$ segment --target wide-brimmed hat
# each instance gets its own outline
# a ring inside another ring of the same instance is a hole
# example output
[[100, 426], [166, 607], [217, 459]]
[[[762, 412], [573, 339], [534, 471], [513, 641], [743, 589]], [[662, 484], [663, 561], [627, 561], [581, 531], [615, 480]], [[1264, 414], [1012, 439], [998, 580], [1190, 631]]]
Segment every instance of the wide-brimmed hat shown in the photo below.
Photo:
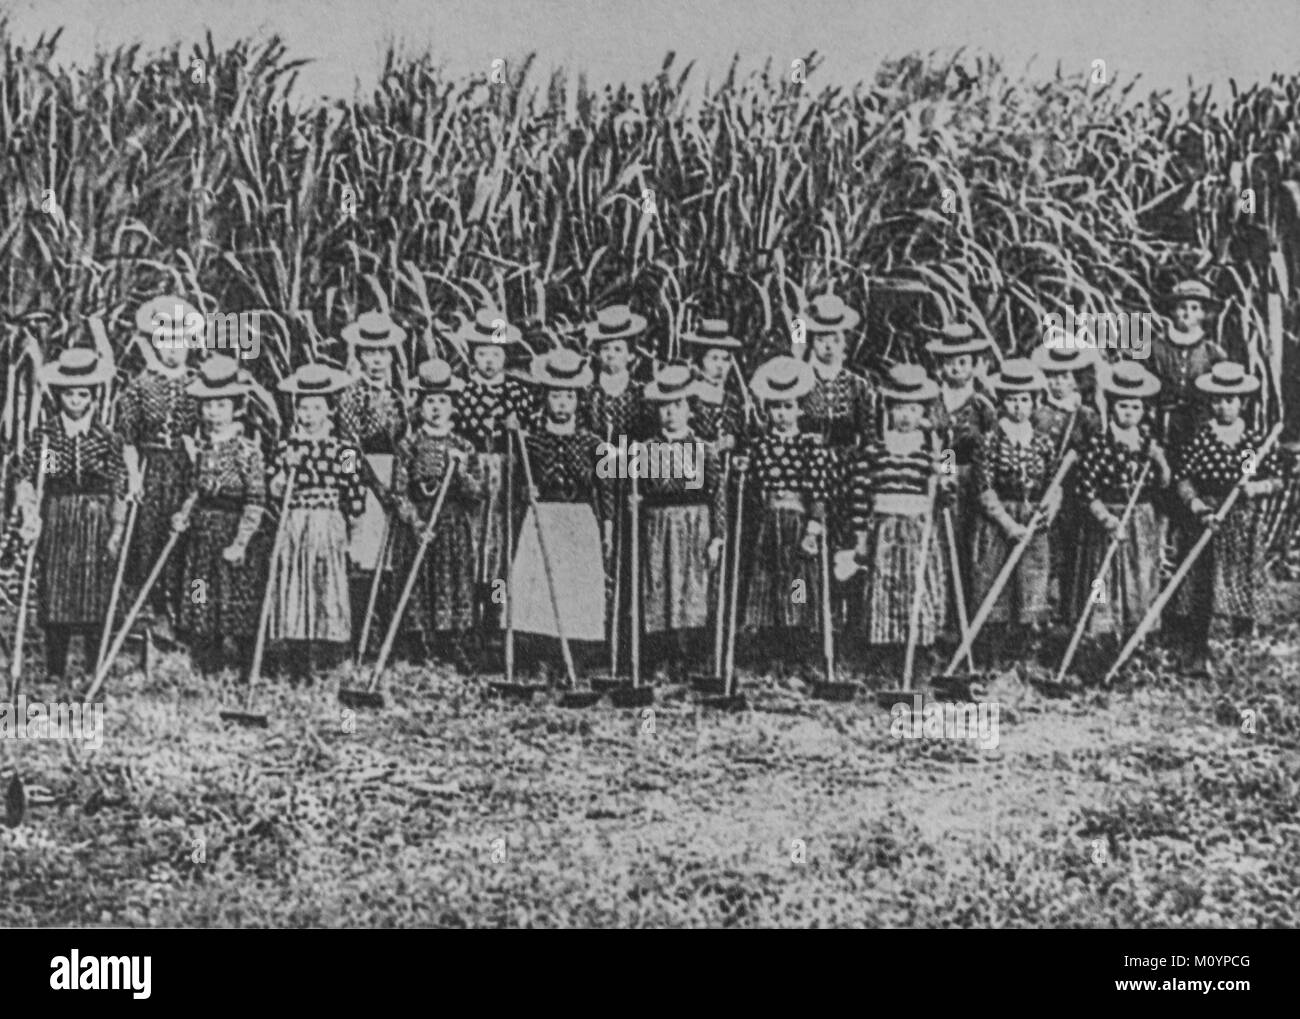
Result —
[[1244, 366], [1236, 362], [1225, 361], [1214, 364], [1210, 372], [1197, 377], [1194, 384], [1199, 391], [1214, 395], [1251, 395], [1260, 389], [1261, 384], [1259, 379], [1247, 372]]
[[931, 379], [921, 366], [913, 364], [899, 364], [891, 368], [880, 391], [880, 395], [884, 400], [897, 403], [906, 402], [924, 402], [936, 398], [939, 394], [939, 384]]
[[503, 312], [495, 308], [480, 309], [472, 319], [464, 321], [454, 335], [465, 344], [502, 345], [522, 342], [522, 331], [507, 320]]
[[941, 357], [973, 354], [989, 349], [993, 343], [988, 337], [978, 334], [972, 325], [963, 322], [946, 324], [938, 331], [937, 338], [926, 343], [925, 348], [928, 353]]
[[1098, 386], [1106, 396], [1118, 399], [1146, 399], [1158, 393], [1161, 387], [1159, 379], [1144, 367], [1134, 361], [1126, 360], [1102, 368], [1098, 373]]
[[206, 324], [202, 314], [194, 304], [176, 295], [163, 295], [144, 302], [136, 309], [135, 322], [137, 331], [153, 339], [168, 340], [206, 333]]
[[199, 365], [197, 376], [185, 387], [185, 393], [199, 399], [233, 398], [247, 396], [251, 389], [251, 376], [243, 370], [236, 359], [222, 354], [213, 354]]
[[1172, 307], [1185, 300], [1196, 300], [1209, 307], [1219, 308], [1223, 302], [1216, 297], [1210, 287], [1200, 280], [1185, 280], [1174, 286], [1171, 291], [1160, 298], [1161, 302], [1167, 306]]
[[114, 376], [115, 368], [111, 360], [101, 358], [95, 350], [85, 347], [64, 349], [56, 361], [44, 365], [40, 372], [41, 382], [48, 387], [92, 387], [104, 384]]
[[653, 403], [667, 403], [688, 398], [697, 392], [697, 384], [694, 372], [687, 366], [678, 364], [665, 366], [655, 375], [651, 383], [646, 386], [642, 394], [645, 401]]
[[528, 379], [533, 383], [552, 389], [584, 389], [592, 384], [594, 377], [589, 361], [579, 353], [568, 348], [560, 347], [533, 358]]
[[700, 347], [732, 350], [741, 348], [742, 342], [730, 334], [728, 321], [721, 319], [702, 319], [694, 330], [680, 335], [681, 342]]
[[813, 298], [809, 305], [799, 313], [804, 322], [806, 331], [809, 335], [845, 332], [857, 326], [861, 320], [860, 314], [848, 306], [837, 294], [824, 294]]
[[1046, 379], [1041, 369], [1028, 358], [1012, 358], [1003, 362], [1000, 371], [990, 376], [988, 381], [992, 389], [999, 395], [1039, 391], [1046, 388]]
[[631, 311], [630, 306], [619, 304], [600, 309], [597, 313], [595, 321], [583, 325], [582, 331], [589, 344], [593, 345], [620, 339], [626, 340], [641, 335], [647, 329], [647, 318]]
[[755, 397], [764, 401], [789, 400], [802, 398], [814, 389], [816, 382], [813, 369], [807, 362], [794, 357], [782, 355], [773, 358], [761, 365], [754, 374], [750, 387]]
[[1097, 353], [1093, 347], [1079, 344], [1075, 342], [1064, 342], [1060, 345], [1052, 343], [1042, 345], [1031, 352], [1029, 359], [1046, 374], [1073, 372], [1084, 370], [1095, 366], [1097, 362]]
[[350, 384], [352, 378], [347, 372], [319, 363], [310, 363], [300, 367], [291, 375], [280, 381], [278, 385], [279, 390], [299, 397], [329, 395], [340, 391]]
[[448, 394], [462, 390], [464, 386], [463, 381], [455, 375], [450, 364], [441, 358], [431, 358], [421, 363], [418, 368], [415, 383], [415, 389], [417, 396], [440, 394]]
[[376, 311], [364, 313], [342, 330], [340, 335], [345, 342], [359, 349], [387, 349], [400, 346], [406, 338], [407, 334], [387, 313]]

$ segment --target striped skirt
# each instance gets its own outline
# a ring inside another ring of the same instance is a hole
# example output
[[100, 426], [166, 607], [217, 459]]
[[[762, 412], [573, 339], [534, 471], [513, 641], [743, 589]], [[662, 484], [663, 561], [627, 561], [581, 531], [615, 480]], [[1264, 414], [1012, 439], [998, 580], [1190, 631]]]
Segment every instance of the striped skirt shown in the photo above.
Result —
[[[427, 550], [403, 618], [402, 629], [408, 632], [464, 631], [473, 627], [475, 615], [476, 569], [474, 523], [474, 510], [454, 505], [448, 500], [444, 504], [439, 521]], [[417, 551], [423, 528], [418, 532], [405, 525], [399, 525], [393, 557], [397, 583], [404, 586]], [[417, 504], [422, 518], [427, 518], [432, 502]]]
[[[1264, 549], [1256, 504], [1243, 499], [1238, 502], [1219, 526], [1213, 537], [1179, 587], [1172, 601], [1171, 610], [1174, 614], [1195, 619], [1206, 619], [1215, 616], [1260, 619], [1263, 603], [1259, 595], [1264, 583], [1263, 570]], [[1180, 551], [1179, 562], [1186, 555], [1202, 532], [1190, 525], [1184, 532], [1184, 546]], [[1221, 501], [1206, 498], [1206, 502], [1216, 509]]]
[[117, 563], [106, 556], [105, 547], [112, 528], [110, 495], [104, 494], [62, 494], [46, 498], [38, 552], [41, 569], [39, 619], [42, 625], [83, 626], [104, 624]]
[[[869, 558], [865, 575], [862, 628], [866, 641], [871, 644], [903, 644], [907, 641], [925, 526], [924, 515], [873, 514], [869, 528], [867, 547]], [[930, 536], [919, 614], [917, 644], [923, 647], [932, 644], [939, 628], [947, 598], [943, 536], [940, 532], [941, 520], [936, 518]]]
[[821, 631], [820, 565], [815, 557], [806, 556], [800, 547], [805, 529], [806, 516], [801, 510], [765, 507], [761, 512], [752, 558], [753, 564], [745, 601], [744, 626], [750, 631], [777, 626]]
[[231, 564], [225, 560], [222, 553], [236, 535], [242, 513], [237, 510], [197, 507], [193, 512], [188, 532], [189, 542], [183, 558], [179, 626], [188, 637], [210, 640], [226, 636], [237, 638], [255, 637], [265, 588], [269, 541], [264, 526], [254, 535], [240, 564]]
[[523, 524], [511, 577], [510, 594], [513, 627], [520, 632], [557, 637], [556, 619], [537, 535], [539, 521], [543, 533], [556, 591], [560, 619], [566, 639], [599, 642], [605, 640], [605, 580], [601, 540], [594, 512], [586, 503], [543, 502], [538, 504], [536, 514], [530, 507]]
[[[1064, 603], [1072, 625], [1079, 618], [1089, 601], [1093, 603], [1085, 633], [1091, 635], [1126, 633], [1135, 629], [1159, 592], [1163, 528], [1152, 503], [1140, 503], [1135, 505], [1124, 532], [1124, 538], [1112, 559], [1103, 583], [1094, 589], [1094, 583], [1112, 537], [1089, 513], [1081, 525], [1081, 535], [1074, 550], [1073, 585]], [[1125, 507], [1121, 504], [1106, 504], [1115, 517], [1122, 517]]]
[[[132, 537], [132, 546], [128, 559], [125, 577], [127, 583], [138, 588], [146, 579], [171, 533], [171, 518], [180, 508], [188, 493], [184, 485], [189, 463], [184, 449], [179, 446], [171, 449], [141, 450], [144, 481]], [[181, 549], [177, 549], [159, 577], [155, 590], [160, 597], [165, 597], [169, 606], [174, 606], [180, 596]], [[179, 543], [183, 548], [188, 536], [183, 535]]]
[[279, 553], [271, 565], [274, 589], [267, 635], [269, 640], [303, 640], [347, 642], [351, 639], [351, 612], [348, 579], [348, 535], [345, 520], [337, 508], [289, 508]]
[[[1016, 568], [994, 605], [987, 619], [993, 623], [1044, 623], [1050, 615], [1048, 592], [1050, 572], [1050, 551], [1046, 532], [1040, 528], [1034, 532]], [[1008, 541], [1000, 526], [981, 512], [974, 523], [971, 542], [972, 558], [970, 601], [977, 609], [991, 589], [1015, 543]], [[1031, 520], [1037, 504], [1004, 502], [1005, 509], [1016, 522], [1024, 524]]]
[[710, 539], [709, 508], [705, 505], [657, 506], [646, 511], [644, 528], [645, 542], [642, 558], [641, 583], [644, 594], [644, 624], [646, 633], [705, 627], [709, 619], [711, 576], [707, 552]]

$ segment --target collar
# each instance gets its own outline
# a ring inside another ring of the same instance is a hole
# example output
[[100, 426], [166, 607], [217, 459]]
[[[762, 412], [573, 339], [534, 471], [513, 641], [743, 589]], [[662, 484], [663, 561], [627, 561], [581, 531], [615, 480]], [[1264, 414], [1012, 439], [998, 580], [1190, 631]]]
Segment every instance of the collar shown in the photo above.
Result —
[[814, 373], [819, 380], [825, 382], [831, 382], [835, 380], [843, 370], [844, 366], [842, 362], [827, 366], [815, 358], [811, 358], [809, 361]]
[[1132, 449], [1139, 449], [1141, 442], [1141, 435], [1139, 427], [1135, 426], [1125, 429], [1120, 428], [1112, 421], [1109, 427], [1112, 438], [1119, 444]]
[[561, 436], [570, 435], [576, 433], [576, 418], [571, 418], [568, 423], [561, 425], [548, 418], [545, 423], [545, 428], [548, 433]]
[[797, 424], [795, 427], [787, 431], [778, 430], [775, 426], [772, 427], [769, 434], [773, 437], [779, 440], [786, 441], [796, 438], [801, 434]]
[[1222, 444], [1233, 447], [1240, 443], [1245, 433], [1245, 418], [1238, 417], [1232, 425], [1226, 426], [1219, 425], [1216, 421], [1211, 421], [1210, 426], [1215, 436]]
[[93, 409], [89, 409], [81, 418], [74, 420], [61, 412], [60, 416], [65, 433], [70, 437], [76, 437], [88, 434], [94, 423]]
[[309, 434], [299, 425], [294, 425], [292, 434], [295, 439], [306, 441], [321, 441], [331, 437], [333, 432], [332, 423], [327, 419], [321, 428], [316, 432]]
[[1186, 348], [1193, 347], [1207, 340], [1203, 329], [1195, 333], [1187, 333], [1172, 327], [1167, 332], [1168, 339], [1175, 347]]
[[940, 382], [941, 397], [946, 410], [951, 413], [965, 405], [974, 394], [975, 390], [974, 379], [959, 387], [952, 387], [945, 383]]
[[924, 434], [919, 428], [909, 432], [904, 432], [893, 429], [889, 429], [884, 432], [883, 441], [886, 450], [894, 455], [913, 453], [922, 449], [924, 445]]
[[691, 429], [687, 426], [679, 431], [671, 433], [661, 430], [661, 440], [668, 442], [681, 442], [690, 440], [693, 436]]
[[368, 375], [362, 372], [359, 377], [367, 386], [376, 391], [381, 391], [389, 385], [388, 380], [382, 377], [377, 379], [373, 379]]
[[453, 429], [450, 424], [444, 428], [439, 429], [428, 423], [423, 423], [421, 427], [422, 434], [430, 437], [439, 438], [446, 437], [452, 434]]
[[629, 372], [625, 371], [618, 374], [613, 374], [602, 372], [598, 378], [598, 383], [601, 389], [609, 396], [614, 397], [621, 396], [627, 389], [631, 381]]
[[716, 384], [705, 379], [700, 379], [695, 383], [696, 390], [695, 394], [702, 402], [710, 404], [721, 404], [725, 396], [725, 382]]
[[214, 445], [228, 441], [239, 436], [241, 432], [241, 427], [238, 422], [234, 422], [219, 431], [213, 431], [209, 436], [210, 443]]
[[506, 376], [504, 371], [490, 378], [483, 376], [479, 371], [474, 370], [471, 376], [471, 380], [481, 386], [488, 388], [496, 388], [504, 383]]
[[1003, 417], [998, 419], [999, 426], [1005, 435], [1015, 444], [1027, 447], [1031, 444], [1034, 432], [1032, 423], [1028, 421], [1014, 423]]

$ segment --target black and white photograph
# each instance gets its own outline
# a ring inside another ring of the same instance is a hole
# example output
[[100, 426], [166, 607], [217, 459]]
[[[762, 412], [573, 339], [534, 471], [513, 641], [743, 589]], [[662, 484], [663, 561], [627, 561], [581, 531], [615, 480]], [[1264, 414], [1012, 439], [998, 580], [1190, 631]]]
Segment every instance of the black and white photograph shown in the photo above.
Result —
[[[1109, 929], [1094, 981], [1109, 1001], [1152, 990], [1250, 998], [1250, 951], [1226, 935], [1154, 952], [1120, 932], [1239, 932], [1300, 926], [1300, 14], [1293, 0], [800, 0], [370, 0], [18, 0], [0, 5], [0, 925], [13, 932], [359, 929]], [[42, 988], [149, 998], [149, 973], [66, 939], [30, 979]]]

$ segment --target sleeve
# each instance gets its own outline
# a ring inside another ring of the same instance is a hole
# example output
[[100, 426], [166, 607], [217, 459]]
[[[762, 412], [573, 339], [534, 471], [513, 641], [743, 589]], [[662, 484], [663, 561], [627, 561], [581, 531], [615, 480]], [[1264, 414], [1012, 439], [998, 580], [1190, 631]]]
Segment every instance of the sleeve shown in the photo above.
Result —
[[856, 383], [858, 391], [856, 400], [855, 427], [858, 438], [858, 444], [863, 447], [870, 445], [877, 439], [877, 394], [875, 388], [867, 379], [859, 377]]
[[1200, 470], [1201, 439], [1199, 435], [1188, 443], [1184, 450], [1175, 474], [1175, 489], [1180, 500], [1188, 507], [1200, 497], [1197, 488]]
[[232, 545], [246, 548], [262, 522], [265, 514], [266, 493], [265, 470], [260, 447], [250, 440], [242, 451], [240, 468], [245, 491], [245, 503]]
[[139, 445], [140, 415], [141, 402], [140, 397], [139, 381], [138, 377], [124, 388], [118, 398], [114, 421], [114, 430], [126, 445]]
[[723, 457], [718, 454], [714, 445], [705, 443], [704, 473], [705, 483], [709, 498], [710, 526], [710, 539], [726, 538], [728, 530], [728, 524], [726, 511], [727, 483]]
[[357, 519], [364, 513], [366, 504], [366, 487], [363, 481], [362, 469], [360, 465], [365, 461], [358, 447], [345, 443], [339, 446], [335, 469], [340, 495], [340, 507], [345, 516], [352, 519]]
[[1000, 525], [1005, 527], [1011, 519], [995, 490], [993, 484], [992, 448], [994, 436], [990, 433], [985, 433], [975, 447], [971, 478], [972, 490], [977, 496], [979, 504], [985, 514]]
[[413, 503], [410, 497], [411, 469], [415, 454], [415, 445], [413, 437], [408, 437], [399, 444], [394, 458], [392, 482], [392, 490], [396, 511], [403, 516], [409, 517], [413, 510]]
[[848, 471], [848, 490], [850, 494], [850, 511], [852, 527], [857, 532], [865, 531], [869, 527], [872, 505], [872, 495], [870, 483], [871, 470], [879, 451], [877, 445], [873, 443], [849, 464]]
[[456, 448], [468, 455], [465, 463], [458, 471], [455, 487], [458, 497], [466, 501], [478, 501], [483, 495], [486, 485], [486, 481], [483, 461], [475, 452], [471, 444], [462, 439], [456, 442]]
[[828, 449], [819, 444], [810, 446], [808, 453], [809, 472], [808, 493], [810, 502], [808, 516], [809, 521], [824, 522], [826, 515], [826, 504], [830, 494], [832, 474], [834, 466]]
[[[615, 484], [613, 479], [600, 477], [599, 472], [589, 468], [588, 473], [592, 479], [594, 492], [594, 507], [601, 522], [610, 521], [614, 518], [615, 506]], [[589, 433], [585, 446], [586, 464], [595, 465], [600, 457], [599, 439]]]
[[287, 471], [285, 465], [289, 444], [287, 440], [278, 440], [275, 445], [274, 452], [270, 462], [266, 464], [266, 471], [268, 484], [277, 479], [287, 479]]
[[128, 511], [127, 492], [127, 469], [124, 452], [124, 444], [120, 435], [105, 431], [106, 447], [106, 472], [109, 478], [111, 497], [110, 514], [113, 530], [120, 533], [124, 530]]
[[1099, 497], [1100, 481], [1100, 472], [1103, 462], [1103, 454], [1099, 444], [1095, 439], [1091, 439], [1083, 445], [1076, 475], [1076, 490], [1083, 505], [1088, 506]]

